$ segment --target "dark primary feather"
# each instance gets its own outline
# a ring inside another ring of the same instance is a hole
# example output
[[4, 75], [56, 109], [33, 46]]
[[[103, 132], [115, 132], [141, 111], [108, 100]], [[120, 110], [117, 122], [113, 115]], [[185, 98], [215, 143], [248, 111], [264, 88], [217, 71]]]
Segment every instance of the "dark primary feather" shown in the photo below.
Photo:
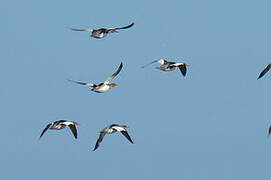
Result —
[[135, 24], [134, 23], [130, 23], [132, 24], [122, 27], [113, 28], [116, 30], [119, 29], [126, 29], [131, 27]]
[[127, 131], [121, 131], [122, 135], [123, 134], [132, 144], [133, 142], [129, 135]]
[[69, 125], [69, 127], [73, 134], [75, 138], [76, 140], [77, 138], [77, 130], [75, 126], [76, 125]]
[[271, 126], [269, 127], [268, 136], [270, 136], [271, 134]]
[[69, 28], [70, 30], [75, 31], [86, 31], [86, 29], [73, 28]]
[[105, 80], [105, 83], [109, 83], [112, 79], [118, 75], [121, 70], [123, 66], [123, 65], [122, 61], [121, 63], [116, 72], [115, 72], [109, 77]]
[[183, 75], [184, 77], [186, 74], [187, 70], [186, 65], [180, 65], [179, 68], [181, 72]]
[[101, 132], [98, 139], [96, 143], [93, 151], [94, 151], [98, 148], [104, 137], [106, 133], [102, 132]]
[[87, 85], [87, 83], [79, 81], [76, 81], [68, 79], [68, 81], [82, 85]]
[[270, 69], [271, 67], [271, 63], [269, 64], [268, 64], [266, 68], [262, 71], [258, 77], [258, 79], [259, 79], [265, 75]]
[[117, 76], [121, 70], [123, 66], [123, 63], [121, 62], [120, 66], [119, 66], [117, 71], [110, 76], [114, 77]]
[[40, 136], [40, 139], [42, 137], [45, 132], [49, 129], [52, 124], [53, 123], [51, 123], [47, 125], [42, 132]]

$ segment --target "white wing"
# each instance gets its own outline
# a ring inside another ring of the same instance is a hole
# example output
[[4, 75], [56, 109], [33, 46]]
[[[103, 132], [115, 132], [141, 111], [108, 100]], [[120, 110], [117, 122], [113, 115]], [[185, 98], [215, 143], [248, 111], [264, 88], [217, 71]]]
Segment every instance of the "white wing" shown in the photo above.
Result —
[[119, 132], [124, 131], [126, 130], [122, 127], [118, 126], [113, 126], [112, 129], [114, 129], [118, 131]]

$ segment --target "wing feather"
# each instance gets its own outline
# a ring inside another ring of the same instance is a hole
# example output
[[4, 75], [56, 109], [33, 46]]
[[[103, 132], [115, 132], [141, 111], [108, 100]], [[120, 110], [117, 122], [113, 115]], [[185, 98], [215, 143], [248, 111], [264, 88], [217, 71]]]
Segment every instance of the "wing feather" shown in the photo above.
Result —
[[120, 29], [126, 29], [132, 27], [134, 24], [134, 22], [126, 26], [122, 27], [110, 28], [111, 29], [117, 30]]
[[259, 74], [258, 79], [259, 79], [265, 75], [270, 69], [271, 67], [271, 63], [269, 64], [268, 64], [266, 68]]
[[127, 131], [121, 131], [121, 132], [133, 145], [133, 142]]
[[104, 83], [107, 84], [115, 77], [118, 75], [122, 68], [123, 66], [123, 64], [122, 61], [116, 72], [114, 72], [111, 76], [106, 79]]
[[183, 76], [185, 76], [187, 71], [186, 65], [184, 64], [179, 66], [178, 66]]
[[140, 67], [143, 68], [144, 68], [149, 65], [155, 63], [159, 61], [160, 60], [157, 60], [153, 61], [143, 66]]
[[77, 138], [77, 130], [75, 125], [71, 124], [69, 125], [68, 125], [73, 134], [75, 138], [76, 140]]
[[106, 133], [105, 132], [101, 132], [98, 139], [96, 143], [93, 151], [94, 151], [98, 148], [104, 137]]
[[91, 87], [96, 86], [94, 84], [90, 83], [88, 83], [80, 81], [76, 81], [68, 79], [68, 81], [82, 85], [88, 86]]
[[40, 136], [40, 139], [42, 137], [45, 132], [49, 129], [52, 124], [53, 123], [51, 123], [47, 125], [43, 130]]
[[70, 30], [75, 31], [81, 31], [92, 32], [92, 29], [86, 28], [69, 28]]

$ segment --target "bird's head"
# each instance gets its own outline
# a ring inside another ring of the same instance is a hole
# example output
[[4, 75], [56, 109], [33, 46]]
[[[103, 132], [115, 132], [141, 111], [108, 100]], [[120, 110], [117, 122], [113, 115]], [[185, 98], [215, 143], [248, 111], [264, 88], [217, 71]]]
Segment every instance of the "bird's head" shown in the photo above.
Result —
[[123, 127], [125, 129], [127, 129], [129, 127], [125, 125], [120, 126]]
[[165, 62], [165, 60], [163, 59], [161, 59], [157, 61], [159, 63], [163, 65]]

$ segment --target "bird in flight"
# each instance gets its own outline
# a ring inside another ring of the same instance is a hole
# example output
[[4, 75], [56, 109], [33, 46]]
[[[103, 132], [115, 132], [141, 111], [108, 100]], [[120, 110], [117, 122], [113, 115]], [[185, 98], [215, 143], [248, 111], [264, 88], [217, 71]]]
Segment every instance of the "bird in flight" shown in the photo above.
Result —
[[149, 63], [143, 66], [140, 67], [144, 68], [149, 65], [155, 63], [159, 63], [162, 65], [158, 67], [155, 68], [163, 71], [172, 71], [176, 69], [176, 68], [180, 68], [179, 69], [184, 77], [185, 75], [186, 77], [187, 70], [187, 66], [189, 66], [189, 65], [185, 63], [181, 63], [171, 62], [164, 59], [159, 59], [161, 60], [156, 60]]
[[264, 70], [262, 70], [257, 79], [259, 79], [265, 75], [270, 69], [271, 67], [271, 63], [269, 63]]
[[117, 29], [118, 30], [125, 29], [132, 27], [134, 24], [135, 23], [132, 23], [128, 25], [123, 27], [108, 28], [92, 29], [88, 28], [84, 29], [76, 28], [70, 28], [71, 30], [76, 31], [83, 31], [90, 32], [91, 34], [90, 36], [94, 38], [101, 39], [99, 38], [104, 38], [106, 36], [110, 33], [118, 33]]
[[69, 79], [68, 81], [82, 85], [84, 85], [92, 88], [91, 90], [98, 93], [102, 93], [107, 91], [113, 87], [117, 86], [118, 85], [114, 83], [110, 83], [111, 80], [118, 75], [121, 70], [123, 66], [123, 65], [122, 61], [121, 63], [116, 72], [115, 72], [103, 82], [97, 85], [95, 84], [84, 82], [71, 80]]
[[128, 132], [125, 130], [129, 127], [125, 125], [112, 124], [106, 127], [101, 131], [100, 130], [100, 134], [93, 151], [95, 151], [99, 146], [103, 139], [106, 134], [111, 134], [117, 132], [121, 132], [133, 145], [133, 142], [128, 133]]
[[59, 130], [65, 128], [67, 126], [69, 127], [73, 134], [76, 140], [77, 138], [77, 133], [76, 126], [80, 125], [78, 123], [74, 121], [58, 120], [48, 124], [43, 130], [40, 136], [40, 138], [42, 137], [45, 132], [49, 129], [55, 130]]

